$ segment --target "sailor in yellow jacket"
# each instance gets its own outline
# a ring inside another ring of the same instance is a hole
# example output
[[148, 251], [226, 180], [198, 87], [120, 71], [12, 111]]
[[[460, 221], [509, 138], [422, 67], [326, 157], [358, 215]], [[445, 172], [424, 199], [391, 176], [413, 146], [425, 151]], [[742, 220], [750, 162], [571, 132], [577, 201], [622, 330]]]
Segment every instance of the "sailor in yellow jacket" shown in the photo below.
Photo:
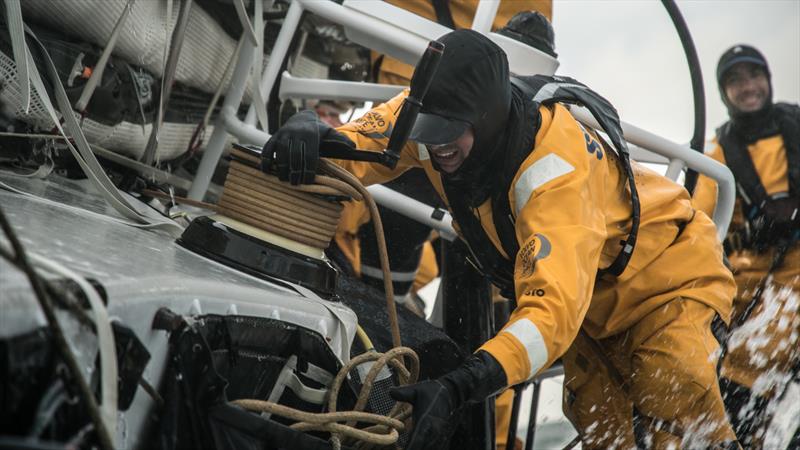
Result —
[[[505, 53], [482, 34], [461, 29], [440, 38], [446, 49], [417, 121], [395, 169], [363, 162], [336, 161], [366, 184], [383, 183], [411, 167], [422, 167], [458, 222], [458, 230], [491, 280], [515, 292], [516, 306], [507, 325], [456, 370], [441, 377], [393, 390], [393, 398], [413, 404], [414, 430], [407, 449], [440, 448], [447, 439], [453, 415], [464, 403], [480, 402], [509, 387], [531, 379], [561, 357], [565, 366], [565, 410], [582, 437], [584, 448], [630, 448], [635, 446], [633, 412], [639, 417], [641, 435], [658, 447], [738, 448], [720, 397], [715, 358], [718, 346], [709, 325], [716, 314], [728, 322], [735, 287], [732, 276], [722, 263], [722, 251], [710, 218], [692, 208], [687, 192], [679, 185], [636, 164], [633, 169], [641, 207], [638, 241], [625, 270], [618, 276], [596, 274], [616, 261], [631, 229], [631, 194], [618, 157], [578, 123], [561, 103], [538, 107], [518, 86], [511, 83]], [[335, 142], [377, 152], [383, 149], [406, 94], [404, 93], [335, 131], [322, 125], [310, 114], [300, 113], [276, 133], [263, 149], [264, 167], [295, 183], [313, 181], [317, 147]], [[493, 217], [496, 205], [506, 202], [509, 216]], [[520, 247], [516, 255], [508, 255], [504, 249], [509, 238]]]
[[[766, 59], [753, 47], [738, 44], [725, 52], [719, 61], [717, 75], [721, 95], [732, 119], [721, 127], [708, 155], [730, 167], [736, 179], [739, 192], [735, 212], [726, 243], [726, 249], [738, 287], [733, 310], [733, 327], [727, 340], [728, 351], [721, 365], [721, 385], [736, 433], [744, 446], [759, 446], [767, 424], [766, 407], [770, 400], [780, 395], [787, 382], [800, 368], [800, 244], [800, 106], [781, 103], [772, 104], [770, 74]], [[715, 182], [700, 176], [694, 196], [695, 206], [711, 215], [714, 211], [717, 192]]]
[[[387, 0], [388, 3], [453, 29], [467, 29], [471, 27], [479, 0]], [[373, 51], [371, 55], [373, 70], [379, 83], [408, 86], [414, 67], [388, 56]], [[525, 11], [536, 11], [542, 14], [548, 21], [552, 21], [552, 0], [505, 0], [500, 3], [493, 23], [491, 27], [493, 31], [503, 28], [515, 14]]]
[[[430, 229], [412, 220], [379, 205], [381, 216], [389, 215], [384, 226], [388, 256], [393, 275], [392, 279], [398, 303], [418, 314], [425, 314], [416, 292], [438, 275], [438, 268], [430, 238]], [[347, 262], [341, 266], [352, 268], [353, 274], [369, 285], [383, 290], [383, 278], [368, 212], [363, 203], [354, 200], [345, 203], [335, 237], [336, 247]], [[552, 11], [552, 0], [516, 0], [504, 2], [499, 6], [492, 28], [501, 34], [524, 43], [556, 58], [553, 28], [549, 21]], [[477, 0], [467, 0], [432, 2], [428, 0], [390, 0], [389, 3], [452, 28], [469, 28], [478, 5]], [[391, 182], [389, 188], [434, 207], [439, 207], [438, 195], [428, 186], [418, 184], [425, 174], [420, 170], [410, 170]], [[410, 81], [413, 67], [387, 56], [373, 52], [374, 72], [379, 83], [407, 86]], [[496, 407], [496, 442], [498, 450], [504, 450], [511, 410], [507, 396], [498, 399]]]

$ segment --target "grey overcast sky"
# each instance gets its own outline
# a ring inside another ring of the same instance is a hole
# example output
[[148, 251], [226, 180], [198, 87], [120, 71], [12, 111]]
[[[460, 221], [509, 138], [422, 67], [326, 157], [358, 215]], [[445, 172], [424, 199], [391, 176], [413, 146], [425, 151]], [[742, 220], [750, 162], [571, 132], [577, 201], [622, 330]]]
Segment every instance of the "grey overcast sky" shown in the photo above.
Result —
[[[693, 104], [689, 71], [679, 38], [662, 2], [653, 0], [554, 0], [553, 19], [560, 65], [557, 73], [574, 77], [608, 98], [618, 109], [623, 120], [680, 143], [689, 142], [693, 132]], [[748, 43], [762, 51], [771, 66], [774, 100], [800, 104], [800, 0], [684, 0], [677, 3], [692, 34], [701, 64], [706, 98], [706, 138], [713, 136], [714, 129], [727, 119], [727, 113], [721, 102], [715, 76], [716, 65], [719, 57], [727, 48], [738, 43]]]

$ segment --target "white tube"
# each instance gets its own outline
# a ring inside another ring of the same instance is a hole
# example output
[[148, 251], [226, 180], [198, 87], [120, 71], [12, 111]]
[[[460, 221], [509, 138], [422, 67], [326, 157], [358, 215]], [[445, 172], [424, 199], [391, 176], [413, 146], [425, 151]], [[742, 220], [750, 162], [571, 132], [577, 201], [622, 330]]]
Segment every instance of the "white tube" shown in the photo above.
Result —
[[[426, 49], [430, 40], [438, 36], [429, 37], [420, 34], [419, 30], [413, 30], [407, 29], [407, 25], [402, 23], [394, 24], [350, 8], [342, 6], [330, 1], [304, 0], [300, 0], [308, 11], [344, 26], [346, 30], [353, 30], [359, 33], [373, 38], [377, 45], [381, 40], [383, 44], [389, 45], [402, 54], [389, 54], [414, 66]], [[433, 23], [434, 29], [438, 30], [440, 25]], [[448, 31], [448, 27], [441, 27], [441, 30]], [[392, 5], [385, 5], [389, 8], [397, 8]], [[352, 2], [353, 6], [362, 2]], [[412, 14], [401, 9], [401, 12]], [[414, 56], [409, 60], [410, 55]]]
[[490, 32], [500, 4], [500, 0], [480, 0], [475, 14], [471, 28], [474, 30], [485, 34]]
[[[199, 166], [191, 187], [187, 195], [190, 199], [202, 201], [204, 197], [224, 148], [227, 137], [224, 115], [222, 112], [216, 121], [214, 130], [205, 149]], [[251, 41], [243, 36], [244, 41], [235, 66], [229, 89], [226, 94], [222, 109], [235, 111], [239, 106], [243, 97], [253, 58], [255, 49]]]
[[238, 138], [243, 142], [263, 146], [270, 137], [270, 134], [260, 130], [253, 125], [250, 125], [240, 120], [236, 116], [235, 112], [232, 108], [226, 107], [221, 112], [221, 117], [227, 131]]
[[443, 238], [449, 241], [453, 241], [457, 236], [452, 224], [452, 218], [449, 212], [441, 210], [444, 213], [442, 218], [438, 220], [433, 217], [435, 208], [381, 185], [372, 185], [367, 188], [370, 192], [377, 203], [438, 231]]
[[674, 181], [677, 181], [678, 177], [682, 171], [684, 167], [684, 162], [679, 159], [672, 159], [669, 163], [665, 175], [667, 177]]
[[335, 80], [302, 78], [295, 77], [285, 71], [281, 76], [281, 82], [279, 96], [281, 100], [292, 98], [356, 101], [385, 101], [391, 99], [403, 90], [406, 86], [376, 84], [372, 83]]
[[[290, 46], [295, 32], [299, 24], [303, 11], [303, 2], [299, 1], [293, 1], [290, 6], [284, 19], [275, 43], [271, 50], [269, 59], [260, 83], [260, 91], [268, 98], [274, 85]], [[254, 105], [251, 105], [249, 109], [244, 122], [249, 125], [255, 125], [256, 121], [256, 114]]]

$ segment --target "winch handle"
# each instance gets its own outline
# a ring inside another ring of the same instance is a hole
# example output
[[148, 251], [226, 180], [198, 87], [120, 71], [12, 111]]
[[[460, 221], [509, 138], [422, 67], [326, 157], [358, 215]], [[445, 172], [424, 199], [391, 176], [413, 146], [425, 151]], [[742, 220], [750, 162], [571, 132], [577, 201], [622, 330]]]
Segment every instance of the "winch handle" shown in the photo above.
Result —
[[319, 152], [320, 157], [349, 160], [373, 162], [379, 163], [390, 168], [396, 167], [401, 151], [407, 140], [422, 105], [422, 101], [432, 82], [445, 47], [442, 43], [434, 40], [430, 42], [415, 69], [411, 82], [410, 91], [402, 106], [386, 149], [382, 152], [369, 151], [351, 148], [341, 145], [324, 145], [320, 147]]
[[395, 167], [400, 157], [400, 153], [407, 140], [419, 112], [422, 106], [422, 102], [434, 78], [445, 47], [440, 41], [432, 40], [428, 45], [414, 71], [410, 86], [410, 91], [403, 104], [386, 149], [384, 153], [386, 157], [384, 164], [391, 168]]

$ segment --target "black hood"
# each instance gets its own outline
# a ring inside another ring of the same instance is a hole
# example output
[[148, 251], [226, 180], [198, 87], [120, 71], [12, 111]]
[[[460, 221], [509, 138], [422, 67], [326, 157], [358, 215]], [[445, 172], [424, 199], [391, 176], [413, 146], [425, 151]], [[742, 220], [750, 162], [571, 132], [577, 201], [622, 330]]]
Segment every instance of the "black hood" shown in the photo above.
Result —
[[465, 122], [472, 126], [475, 137], [471, 152], [460, 168], [454, 174], [442, 174], [446, 182], [462, 185], [471, 190], [481, 184], [497, 160], [496, 155], [504, 145], [504, 133], [507, 123], [511, 101], [511, 91], [507, 58], [502, 49], [485, 36], [475, 31], [463, 29], [448, 33], [439, 39], [446, 47], [434, 79], [423, 101], [422, 113], [432, 114]]
[[[721, 98], [735, 127], [742, 129], [743, 134], [751, 134], [767, 126], [771, 119], [773, 106], [771, 76], [768, 64], [765, 58], [758, 50], [751, 46], [740, 44], [730, 48], [721, 56], [717, 66], [716, 75]], [[727, 79], [727, 75], [731, 68], [740, 63], [750, 63], [759, 66], [765, 71], [769, 84], [769, 92], [764, 105], [760, 110], [751, 112], [741, 112], [729, 101], [724, 88]]]
[[549, 20], [539, 12], [535, 11], [523, 11], [514, 15], [503, 28], [497, 31], [497, 33], [511, 38], [524, 43], [555, 58], [558, 56], [555, 50], [555, 43], [554, 30]]

